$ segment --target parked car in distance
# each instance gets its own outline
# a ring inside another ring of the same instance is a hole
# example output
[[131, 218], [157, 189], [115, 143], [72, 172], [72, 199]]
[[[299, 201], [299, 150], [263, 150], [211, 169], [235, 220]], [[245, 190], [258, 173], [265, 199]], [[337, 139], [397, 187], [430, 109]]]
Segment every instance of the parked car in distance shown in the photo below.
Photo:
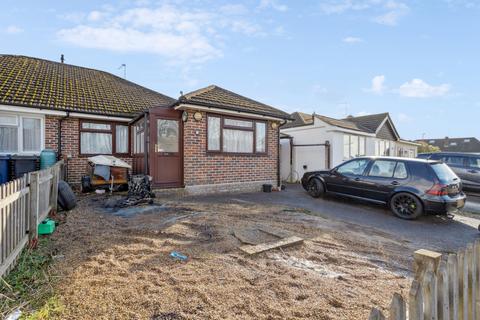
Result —
[[462, 191], [462, 184], [460, 179], [444, 162], [420, 159], [388, 157], [360, 157], [343, 163], [331, 170], [310, 172], [305, 173], [301, 180], [303, 188], [313, 197], [319, 197], [326, 193], [341, 195], [387, 205], [396, 216], [405, 219], [416, 219], [424, 213], [445, 214], [452, 213], [464, 207], [467, 198]]
[[436, 160], [446, 163], [457, 175], [462, 181], [463, 186], [466, 191], [480, 192], [480, 154], [464, 153], [442, 152], [437, 153], [423, 153], [418, 155], [417, 158]]

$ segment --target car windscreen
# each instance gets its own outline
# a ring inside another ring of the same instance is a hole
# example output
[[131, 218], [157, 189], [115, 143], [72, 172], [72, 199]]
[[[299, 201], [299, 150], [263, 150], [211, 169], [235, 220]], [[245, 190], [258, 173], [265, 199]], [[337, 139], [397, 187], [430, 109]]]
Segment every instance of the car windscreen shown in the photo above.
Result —
[[459, 180], [457, 176], [446, 164], [442, 163], [432, 163], [431, 166], [441, 183], [449, 183], [455, 180]]

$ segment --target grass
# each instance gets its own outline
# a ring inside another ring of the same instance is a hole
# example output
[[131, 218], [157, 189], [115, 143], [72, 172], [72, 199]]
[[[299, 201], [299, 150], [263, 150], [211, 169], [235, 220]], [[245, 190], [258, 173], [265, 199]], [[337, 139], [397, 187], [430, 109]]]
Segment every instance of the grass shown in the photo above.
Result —
[[35, 249], [24, 249], [14, 270], [10, 272], [6, 278], [0, 280], [0, 316], [4, 317], [18, 308], [22, 311], [22, 319], [52, 319], [63, 311], [63, 307], [54, 293], [52, 285], [52, 278], [50, 274], [51, 269], [50, 267], [53, 260], [52, 255], [50, 241], [46, 236], [39, 239], [38, 247]]

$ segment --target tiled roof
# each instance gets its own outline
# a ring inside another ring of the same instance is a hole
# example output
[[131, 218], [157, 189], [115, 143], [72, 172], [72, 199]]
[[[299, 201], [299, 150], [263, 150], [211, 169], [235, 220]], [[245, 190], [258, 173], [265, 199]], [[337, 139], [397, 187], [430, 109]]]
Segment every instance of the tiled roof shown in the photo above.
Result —
[[180, 102], [203, 106], [213, 107], [230, 110], [276, 117], [284, 119], [290, 119], [289, 114], [275, 108], [251, 99], [214, 85], [213, 85], [188, 93], [179, 98]]
[[295, 112], [290, 115], [290, 117], [294, 120], [285, 124], [280, 128], [285, 129], [296, 127], [312, 124], [313, 124], [313, 116], [310, 114], [308, 114], [300, 112]]
[[375, 114], [363, 116], [353, 117], [351, 116], [344, 119], [343, 120], [347, 121], [352, 122], [362, 127], [367, 129], [371, 133], [375, 133], [387, 116], [388, 118], [389, 114], [387, 113], [381, 113], [379, 114]]
[[350, 119], [345, 119], [341, 120], [327, 117], [325, 116], [319, 115], [315, 115], [315, 117], [331, 125], [342, 128], [347, 129], [364, 132], [370, 133], [369, 129], [349, 120]]
[[5, 55], [0, 55], [0, 104], [42, 108], [66, 111], [81, 112], [110, 115], [132, 115], [156, 106], [166, 106], [175, 103], [174, 99], [121, 78], [107, 72], [25, 56]]
[[463, 138], [453, 138], [431, 139], [420, 139], [415, 141], [419, 142], [423, 142], [435, 146], [439, 147], [442, 151], [449, 152], [467, 152], [476, 153], [480, 152], [480, 142], [477, 138], [473, 137], [465, 137]]

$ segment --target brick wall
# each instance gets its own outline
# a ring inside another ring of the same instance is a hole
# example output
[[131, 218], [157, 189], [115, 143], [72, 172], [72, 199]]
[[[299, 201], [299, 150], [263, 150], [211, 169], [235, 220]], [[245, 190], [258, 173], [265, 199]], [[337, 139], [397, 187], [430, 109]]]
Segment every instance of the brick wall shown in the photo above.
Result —
[[[67, 167], [67, 182], [73, 185], [79, 185], [81, 181], [81, 177], [87, 173], [87, 157], [79, 155], [79, 118], [65, 118], [62, 123], [62, 136], [61, 140], [62, 146], [61, 158], [66, 159]], [[45, 116], [45, 147], [58, 151], [58, 129], [60, 117], [50, 116]], [[131, 164], [133, 159], [129, 157], [121, 159]]]
[[204, 113], [201, 121], [195, 121], [193, 118], [193, 112], [189, 112], [189, 119], [184, 125], [184, 182], [187, 187], [191, 186], [217, 184], [243, 184], [252, 187], [258, 187], [251, 182], [265, 182], [276, 183], [277, 177], [278, 129], [273, 129], [269, 121], [267, 125], [268, 151], [266, 155], [239, 155], [217, 154], [207, 153], [206, 149], [207, 133], [207, 123], [206, 114]]

